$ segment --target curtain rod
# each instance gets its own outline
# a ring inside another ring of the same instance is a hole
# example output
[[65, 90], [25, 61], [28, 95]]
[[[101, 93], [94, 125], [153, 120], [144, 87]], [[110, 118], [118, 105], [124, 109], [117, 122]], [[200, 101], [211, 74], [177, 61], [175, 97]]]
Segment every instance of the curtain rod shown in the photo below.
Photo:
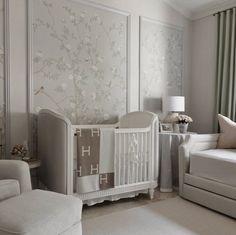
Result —
[[225, 12], [229, 10], [232, 10], [236, 8], [236, 6], [234, 7], [233, 7], [220, 11], [217, 12], [213, 14], [214, 17], [217, 13], [218, 14], [222, 12]]

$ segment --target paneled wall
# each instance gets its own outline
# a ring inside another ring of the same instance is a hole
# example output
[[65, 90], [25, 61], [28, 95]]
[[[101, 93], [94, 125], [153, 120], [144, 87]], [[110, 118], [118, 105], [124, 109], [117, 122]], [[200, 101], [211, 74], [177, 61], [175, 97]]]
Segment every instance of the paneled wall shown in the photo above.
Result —
[[[186, 96], [186, 104], [187, 108], [186, 112], [190, 111], [190, 81], [191, 49], [191, 21], [186, 18], [163, 2], [154, 0], [118, 0], [94, 0], [95, 3], [101, 4], [106, 7], [117, 9], [119, 11], [124, 11], [130, 13], [129, 29], [128, 33], [129, 39], [128, 57], [129, 63], [129, 68], [128, 72], [129, 78], [128, 107], [129, 111], [134, 111], [139, 109], [139, 50], [140, 31], [139, 18], [141, 16], [149, 18], [162, 23], [174, 25], [183, 29], [183, 70], [182, 74], [183, 82], [183, 90], [182, 94]], [[10, 65], [11, 79], [11, 144], [21, 143], [23, 140], [28, 139], [28, 130], [27, 107], [28, 103], [27, 82], [27, 22], [27, 0], [10, 0], [10, 43], [11, 49], [10, 53], [11, 61]]]
[[0, 159], [2, 158], [4, 149], [5, 141], [5, 124], [4, 117], [5, 119], [4, 104], [4, 53], [5, 55], [4, 46], [4, 0], [0, 0]]

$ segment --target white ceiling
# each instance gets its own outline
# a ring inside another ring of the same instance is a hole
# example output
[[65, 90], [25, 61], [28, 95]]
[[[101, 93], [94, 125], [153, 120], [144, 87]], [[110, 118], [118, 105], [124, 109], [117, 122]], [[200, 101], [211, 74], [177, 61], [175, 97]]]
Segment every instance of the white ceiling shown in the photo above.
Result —
[[197, 19], [211, 14], [217, 11], [223, 10], [229, 7], [236, 6], [236, 0], [163, 0], [167, 3], [187, 17], [191, 19]]

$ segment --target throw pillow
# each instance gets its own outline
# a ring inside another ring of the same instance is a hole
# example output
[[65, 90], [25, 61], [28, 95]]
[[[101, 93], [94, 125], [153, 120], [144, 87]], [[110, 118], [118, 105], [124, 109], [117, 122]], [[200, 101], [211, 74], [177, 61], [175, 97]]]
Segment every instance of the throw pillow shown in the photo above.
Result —
[[220, 114], [218, 114], [218, 119], [221, 133], [220, 134], [217, 146], [217, 148], [225, 149], [236, 148], [236, 123], [232, 121], [232, 120]]

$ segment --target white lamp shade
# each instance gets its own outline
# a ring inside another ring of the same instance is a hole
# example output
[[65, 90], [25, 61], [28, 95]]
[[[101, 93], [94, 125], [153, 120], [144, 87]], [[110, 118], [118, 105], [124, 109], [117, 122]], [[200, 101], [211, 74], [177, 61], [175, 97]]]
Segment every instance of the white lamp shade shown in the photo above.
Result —
[[163, 111], [166, 112], [184, 112], [185, 110], [185, 97], [183, 96], [168, 96], [164, 98], [163, 99]]

